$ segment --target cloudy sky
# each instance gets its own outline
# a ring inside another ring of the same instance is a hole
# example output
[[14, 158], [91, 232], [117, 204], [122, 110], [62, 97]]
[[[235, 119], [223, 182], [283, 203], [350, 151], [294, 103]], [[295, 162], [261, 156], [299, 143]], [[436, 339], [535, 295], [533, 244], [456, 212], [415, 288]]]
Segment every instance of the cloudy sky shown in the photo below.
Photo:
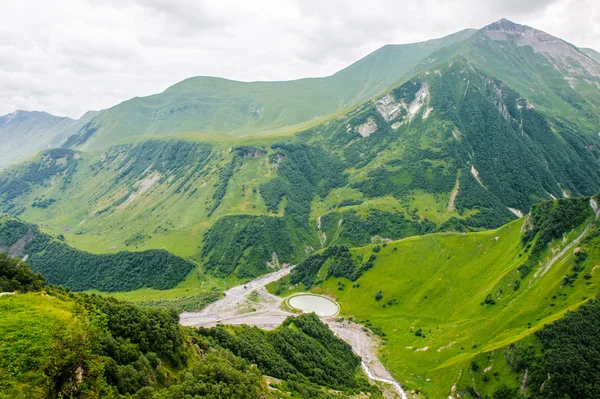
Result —
[[78, 117], [88, 110], [106, 108], [129, 98], [160, 92], [172, 84], [191, 76], [210, 75], [239, 80], [282, 80], [331, 74], [385, 44], [421, 41], [442, 36], [468, 27], [478, 28], [503, 17], [538, 28], [580, 46], [593, 47], [600, 51], [600, 0], [420, 0], [416, 1], [382, 0], [247, 0], [3, 0], [0, 16], [0, 116], [18, 109], [40, 110], [59, 115]]

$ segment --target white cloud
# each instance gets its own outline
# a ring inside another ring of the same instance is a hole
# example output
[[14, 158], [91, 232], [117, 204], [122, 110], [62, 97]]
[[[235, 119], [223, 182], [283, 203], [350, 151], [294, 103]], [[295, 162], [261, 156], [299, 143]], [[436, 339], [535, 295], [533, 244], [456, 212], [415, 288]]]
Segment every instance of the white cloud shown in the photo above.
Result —
[[539, 28], [581, 46], [600, 48], [600, 4], [594, 0], [533, 0], [426, 0], [416, 1], [372, 0], [368, 2], [353, 0], [255, 0], [251, 1], [157, 0], [5, 0], [0, 15], [0, 115], [18, 109], [41, 110], [56, 114], [77, 117], [90, 109], [106, 108], [131, 97], [152, 94], [190, 76], [209, 75], [241, 80], [279, 80], [331, 74], [385, 44], [414, 42], [442, 36], [469, 27], [479, 27], [504, 17]]

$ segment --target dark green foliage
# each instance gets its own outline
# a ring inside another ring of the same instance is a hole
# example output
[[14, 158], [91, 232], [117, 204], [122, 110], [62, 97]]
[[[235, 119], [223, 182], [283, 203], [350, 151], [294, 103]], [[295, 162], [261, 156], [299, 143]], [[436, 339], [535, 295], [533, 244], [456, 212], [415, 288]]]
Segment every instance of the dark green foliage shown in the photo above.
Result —
[[338, 158], [330, 154], [321, 148], [302, 144], [281, 144], [272, 145], [273, 150], [278, 151], [277, 155], [280, 162], [277, 170], [280, 180], [274, 183], [268, 182], [260, 187], [260, 191], [269, 209], [276, 210], [284, 195], [287, 199], [287, 204], [284, 211], [286, 217], [290, 219], [295, 226], [307, 228], [310, 211], [311, 201], [316, 194], [324, 198], [331, 189], [347, 185], [347, 176], [344, 172], [345, 166]]
[[98, 161], [110, 163], [124, 153], [125, 157], [119, 158], [119, 180], [122, 181], [138, 180], [149, 168], [160, 173], [164, 178], [168, 175], [172, 175], [181, 176], [192, 164], [203, 164], [208, 158], [211, 152], [212, 148], [211, 144], [176, 140], [161, 141], [155, 140], [147, 140], [135, 145], [126, 145], [114, 147], [107, 151], [105, 161]]
[[118, 348], [125, 343], [136, 345], [131, 350], [139, 349], [144, 354], [151, 352], [155, 353], [163, 360], [168, 362], [174, 366], [180, 366], [185, 363], [186, 355], [184, 349], [184, 336], [179, 325], [179, 316], [175, 311], [157, 308], [141, 308], [131, 304], [118, 301], [112, 298], [95, 295], [79, 294], [78, 299], [91, 309], [96, 309], [107, 316], [107, 328], [111, 335], [122, 342], [112, 342], [110, 347], [105, 349], [111, 357], [122, 363], [135, 356], [126, 356], [127, 348]]
[[481, 304], [483, 305], [486, 304], [491, 305], [495, 305], [496, 303], [496, 302], [493, 298], [492, 294], [488, 294], [484, 300]]
[[324, 386], [340, 390], [357, 392], [359, 390], [372, 391], [365, 379], [356, 377], [360, 366], [360, 359], [353, 354], [349, 345], [338, 338], [313, 313], [296, 317], [290, 317], [275, 331], [266, 331], [250, 326], [232, 327], [217, 326], [211, 329], [199, 329], [199, 334], [211, 338], [217, 344], [230, 350], [235, 354], [257, 365], [264, 374], [287, 380]]
[[[522, 278], [526, 277], [537, 263], [540, 257], [548, 247], [551, 241], [562, 236], [583, 223], [587, 217], [591, 216], [593, 210], [589, 205], [590, 198], [584, 197], [582, 198], [576, 198], [562, 199], [555, 201], [546, 201], [536, 205], [531, 209], [530, 216], [531, 225], [525, 232], [522, 237], [522, 244], [528, 248], [532, 244], [529, 260], [518, 268]], [[571, 280], [567, 280], [565, 284], [569, 284]]]
[[181, 381], [165, 389], [159, 390], [148, 389], [144, 395], [140, 392], [136, 398], [165, 399], [194, 398], [213, 399], [229, 398], [234, 399], [259, 399], [265, 397], [262, 376], [256, 368], [250, 366], [248, 362], [225, 351], [215, 351], [208, 354], [196, 365], [187, 370], [182, 376]]
[[372, 266], [372, 259], [365, 265], [361, 265], [352, 258], [348, 247], [342, 246], [331, 246], [322, 252], [311, 255], [300, 262], [291, 274], [290, 281], [293, 284], [303, 283], [307, 289], [316, 283], [315, 279], [322, 267], [327, 263], [329, 266], [326, 277], [344, 277], [353, 281], [357, 280], [363, 272]]
[[30, 228], [28, 224], [19, 221], [15, 219], [5, 219], [0, 221], [0, 247], [8, 248], [14, 244], [18, 239], [24, 236], [29, 232], [30, 232]]
[[436, 225], [426, 219], [413, 221], [405, 217], [404, 213], [396, 212], [392, 213], [376, 209], [371, 209], [363, 218], [357, 212], [353, 211], [341, 212], [332, 212], [322, 216], [321, 221], [321, 229], [326, 232], [328, 237], [335, 237], [338, 231], [335, 243], [344, 245], [355, 246], [363, 246], [371, 243], [371, 238], [375, 236], [379, 236], [395, 240], [410, 236], [425, 234], [436, 230]]
[[494, 392], [493, 397], [493, 399], [513, 399], [517, 393], [517, 389], [511, 388], [505, 385], [504, 385]]
[[281, 264], [293, 260], [294, 250], [289, 226], [286, 219], [277, 217], [242, 215], [224, 217], [218, 220], [204, 236], [204, 243], [202, 256], [205, 260], [205, 266], [208, 271], [220, 277], [225, 277], [233, 274], [240, 278], [256, 277], [268, 271], [267, 261], [271, 262], [275, 252]]
[[558, 238], [572, 229], [578, 226], [585, 221], [585, 219], [591, 215], [591, 208], [589, 205], [590, 198], [571, 198], [569, 199], [561, 199], [557, 201], [545, 201], [533, 207], [531, 211], [531, 218], [532, 228], [528, 229], [522, 237], [522, 241], [524, 245], [530, 242], [537, 234], [537, 239], [534, 244], [530, 254], [533, 256], [538, 255], [547, 248], [547, 246], [553, 239]]
[[513, 219], [514, 215], [508, 210], [496, 196], [479, 184], [469, 171], [465, 171], [460, 178], [460, 187], [459, 192], [455, 201], [455, 207], [461, 214], [471, 208], [479, 211], [465, 220], [455, 219], [451, 219], [440, 228], [444, 230], [453, 228], [460, 231], [464, 231], [470, 227], [496, 227], [506, 223]]
[[276, 177], [260, 186], [260, 193], [264, 200], [268, 210], [273, 212], [277, 212], [279, 205], [281, 201], [288, 193], [290, 186], [280, 177]]
[[0, 292], [12, 292], [17, 291], [22, 292], [39, 291], [43, 288], [45, 283], [42, 274], [32, 272], [28, 265], [24, 264], [20, 259], [9, 257], [7, 253], [0, 252]]
[[143, 242], [152, 237], [141, 233], [137, 233], [132, 236], [128, 238], [124, 241], [124, 245], [127, 246], [137, 246], [143, 244]]
[[220, 171], [219, 176], [218, 182], [215, 186], [215, 191], [213, 194], [213, 201], [208, 210], [207, 216], [210, 216], [219, 206], [222, 200], [226, 193], [229, 182], [234, 173], [237, 162], [237, 158], [234, 156], [228, 164]]
[[185, 278], [194, 265], [190, 262], [162, 250], [152, 250], [140, 252], [121, 252], [114, 254], [94, 254], [78, 250], [39, 231], [36, 226], [23, 223], [13, 219], [0, 222], [0, 237], [7, 248], [23, 237], [27, 235], [23, 252], [29, 255], [28, 262], [34, 271], [43, 273], [49, 283], [62, 285], [76, 291], [95, 289], [108, 292], [117, 291], [127, 291], [145, 287], [160, 289], [168, 289], [173, 287]]
[[569, 398], [588, 399], [600, 397], [600, 336], [600, 303], [596, 301], [591, 301], [574, 312], [567, 313], [565, 317], [549, 325], [538, 331], [532, 340], [522, 342], [514, 348], [514, 354], [511, 364], [515, 370], [521, 373], [529, 369], [528, 397], [535, 398]]
[[42, 196], [43, 197], [35, 198], [32, 203], [32, 207], [36, 208], [35, 207], [44, 209], [46, 208], [55, 202], [56, 202], [56, 200], [52, 198], [46, 198]]
[[92, 126], [92, 122], [89, 122], [81, 128], [77, 133], [68, 138], [68, 139], [62, 147], [65, 148], [72, 148], [83, 144], [97, 131], [98, 127]]
[[376, 301], [380, 301], [383, 297], [383, 295], [382, 291], [378, 291], [375, 295], [375, 299]]

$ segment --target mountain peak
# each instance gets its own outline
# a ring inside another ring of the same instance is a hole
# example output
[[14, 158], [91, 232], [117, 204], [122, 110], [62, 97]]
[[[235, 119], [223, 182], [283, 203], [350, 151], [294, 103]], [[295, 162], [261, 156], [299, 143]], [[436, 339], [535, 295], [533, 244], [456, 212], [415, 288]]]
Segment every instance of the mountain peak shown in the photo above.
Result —
[[518, 24], [506, 18], [503, 18], [491, 24], [490, 24], [483, 28], [483, 29], [492, 30], [515, 30], [521, 28], [525, 28], [526, 26]]
[[534, 52], [543, 55], [554, 64], [555, 68], [564, 71], [569, 75], [574, 76], [592, 76], [596, 77], [600, 76], [600, 66], [590, 58], [582, 53], [574, 46], [561, 39], [540, 30], [535, 29], [529, 26], [515, 23], [504, 18], [484, 27], [478, 33], [488, 39], [499, 42], [502, 41], [512, 43], [518, 47], [530, 46]]

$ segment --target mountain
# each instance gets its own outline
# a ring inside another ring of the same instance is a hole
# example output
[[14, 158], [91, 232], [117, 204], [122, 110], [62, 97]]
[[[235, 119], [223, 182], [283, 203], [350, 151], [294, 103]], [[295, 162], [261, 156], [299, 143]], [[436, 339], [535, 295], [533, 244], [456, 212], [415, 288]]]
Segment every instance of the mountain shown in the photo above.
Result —
[[241, 82], [211, 77], [193, 77], [170, 87], [162, 93], [147, 97], [131, 99], [113, 107], [91, 121], [89, 125], [67, 143], [68, 147], [87, 149], [101, 149], [117, 143], [124, 139], [136, 136], [148, 138], [172, 136], [179, 133], [192, 132], [206, 133], [222, 137], [236, 137], [260, 134], [283, 129], [300, 124], [307, 124], [352, 105], [358, 104], [400, 82], [407, 71], [432, 52], [469, 37], [474, 30], [465, 30], [442, 38], [414, 44], [385, 46], [335, 74], [324, 78], [310, 78], [291, 81], [273, 82]]
[[[600, 173], [597, 167], [599, 136], [577, 131], [536, 109], [523, 95], [479, 69], [475, 64], [459, 56], [423, 72], [385, 94], [293, 136], [270, 136], [231, 140], [150, 140], [113, 146], [104, 151], [84, 152], [65, 149], [47, 151], [23, 165], [10, 169], [0, 175], [0, 210], [36, 222], [55, 235], [63, 234], [69, 245], [95, 253], [111, 253], [127, 249], [166, 249], [181, 257], [193, 257], [209, 274], [222, 278], [233, 276], [244, 279], [257, 276], [286, 263], [297, 263], [314, 250], [335, 245], [359, 246], [378, 240], [396, 239], [438, 231], [468, 231], [495, 228], [529, 211], [532, 205], [545, 199], [594, 194], [600, 190]], [[35, 205], [41, 202], [48, 203], [43, 209]]]
[[[0, 314], [4, 316], [0, 320], [2, 358], [0, 362], [0, 397], [20, 399], [31, 398], [137, 398], [162, 399], [192, 397], [244, 399], [271, 399], [300, 397], [334, 399], [368, 393], [370, 398], [383, 398], [380, 389], [370, 385], [361, 368], [361, 359], [314, 314], [288, 318], [277, 330], [267, 332], [244, 326], [213, 331], [187, 329], [178, 325], [178, 315], [170, 310], [159, 308], [142, 308], [93, 294], [75, 294], [55, 286], [44, 287], [43, 276], [34, 273], [19, 260], [0, 253], [0, 288], [9, 287], [20, 292], [0, 296]], [[228, 349], [226, 344], [234, 342], [236, 348]]]
[[457, 55], [461, 55], [476, 64], [490, 75], [502, 80], [519, 92], [540, 110], [559, 119], [576, 130], [595, 131], [599, 120], [597, 109], [600, 105], [600, 64], [573, 45], [539, 30], [503, 19], [481, 29], [464, 41], [456, 43], [433, 53], [428, 59], [423, 61], [413, 72], [426, 69], [438, 63], [450, 60]]
[[[22, 259], [15, 261], [0, 253], [0, 265], [11, 273], [0, 277], [0, 286], [34, 293], [0, 296], [0, 312], [17, 316], [0, 318], [0, 333], [9, 336], [0, 346], [11, 357], [0, 362], [0, 392], [27, 392], [59, 386], [77, 390], [77, 381], [102, 385], [110, 394], [155, 398], [205, 395], [198, 387], [214, 388], [212, 375], [232, 376], [220, 385], [228, 397], [241, 385], [256, 387], [242, 397], [379, 397], [378, 389], [368, 390], [358, 360], [313, 316], [289, 319], [272, 333], [246, 326], [191, 330], [178, 328], [176, 312], [201, 309], [229, 288], [290, 264], [297, 265], [288, 276], [267, 286], [272, 295], [309, 291], [337, 298], [341, 316], [362, 324], [366, 333], [380, 337], [380, 360], [413, 398], [468, 397], [513, 398], [598, 397], [598, 296], [600, 159], [598, 63], [590, 53], [533, 28], [502, 20], [483, 28], [424, 43], [384, 47], [331, 77], [287, 82], [234, 82], [216, 78], [191, 78], [156, 95], [119, 104], [86, 122], [61, 148], [46, 149], [0, 172], [0, 231], [0, 249]], [[24, 263], [70, 289], [47, 288], [40, 294], [40, 276], [31, 276]], [[95, 294], [72, 292], [97, 288], [145, 307], [140, 308]], [[258, 313], [252, 302], [275, 299], [256, 287], [243, 308]], [[22, 357], [22, 332], [42, 346]]]
[[78, 120], [62, 117], [58, 117], [44, 112], [16, 111], [10, 114], [0, 117], [0, 169], [12, 164], [17, 164], [33, 154], [48, 148], [59, 147], [72, 135], [77, 133], [79, 129], [100, 113], [93, 111], [88, 112]]

